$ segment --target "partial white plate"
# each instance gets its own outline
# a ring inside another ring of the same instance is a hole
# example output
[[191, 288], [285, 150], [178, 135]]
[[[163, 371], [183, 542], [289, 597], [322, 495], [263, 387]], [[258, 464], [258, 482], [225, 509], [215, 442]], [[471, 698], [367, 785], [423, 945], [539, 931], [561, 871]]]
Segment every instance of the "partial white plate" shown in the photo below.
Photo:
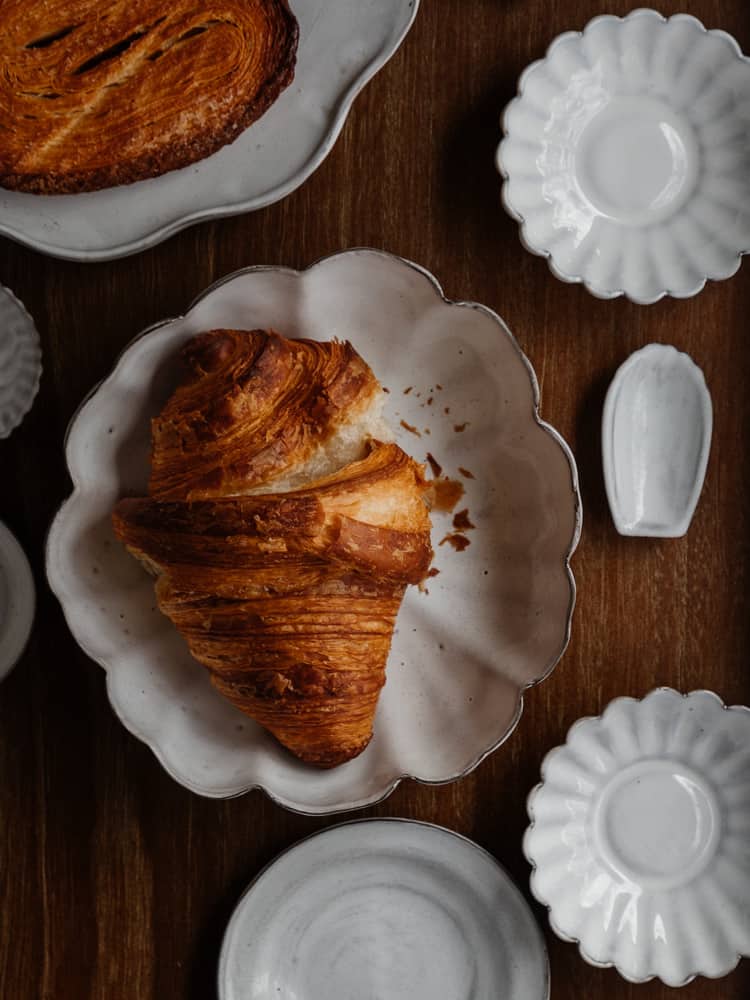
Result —
[[531, 822], [524, 839], [524, 851], [534, 869], [530, 885], [536, 898], [548, 907], [551, 927], [562, 940], [577, 942], [583, 959], [598, 967], [614, 966], [625, 979], [639, 983], [657, 977], [672, 988], [685, 985], [698, 975], [715, 978], [727, 975], [750, 950], [750, 709], [740, 706], [726, 707], [715, 693], [698, 690], [685, 695], [668, 688], [658, 688], [639, 701], [628, 697], [614, 699], [600, 717], [580, 719], [569, 731], [565, 744], [548, 753], [542, 764], [542, 781], [532, 792], [527, 805]]
[[[71, 422], [65, 452], [75, 491], [59, 512], [49, 535], [46, 571], [77, 642], [106, 669], [110, 701], [126, 726], [149, 744], [175, 780], [203, 795], [232, 796], [259, 785], [284, 806], [305, 812], [324, 813], [361, 807], [385, 797], [404, 775], [431, 782], [450, 781], [466, 773], [506, 738], [520, 719], [523, 690], [549, 674], [568, 642], [575, 592], [569, 561], [580, 531], [580, 504], [575, 466], [566, 444], [538, 416], [538, 387], [531, 367], [500, 318], [481, 305], [447, 303], [434, 277], [411, 263], [378, 251], [357, 250], [331, 256], [304, 272], [261, 267], [234, 274], [202, 295], [183, 318], [167, 321], [137, 338]], [[125, 494], [145, 494], [149, 469], [150, 425], [180, 377], [179, 348], [195, 333], [217, 327], [274, 328], [288, 336], [349, 339], [390, 391], [386, 411], [403, 447], [421, 461], [429, 450], [450, 477], [463, 481], [467, 493], [460, 504], [476, 527], [465, 534], [471, 543], [463, 553], [440, 541], [452, 530], [450, 514], [434, 514], [435, 577], [428, 581], [429, 594], [410, 587], [400, 612], [371, 744], [359, 758], [331, 771], [317, 771], [297, 761], [216, 692], [172, 625], [156, 610], [152, 580], [114, 538], [109, 517], [116, 501]]]
[[332, 148], [357, 94], [396, 51], [416, 17], [419, 0], [380, 0], [360, 3], [349, 0], [290, 0], [301, 29], [295, 80], [265, 115], [234, 142], [203, 161], [157, 178], [91, 193], [62, 196], [40, 196], [0, 190], [0, 233], [45, 253], [72, 260], [92, 261], [116, 258], [144, 250], [191, 224], [206, 219], [239, 214], [275, 203], [296, 189], [317, 169]]
[[27, 643], [34, 620], [36, 597], [33, 575], [26, 555], [17, 539], [4, 523], [0, 522], [0, 681], [10, 672], [22, 655]]
[[9, 289], [0, 285], [0, 438], [7, 438], [20, 424], [31, 408], [38, 392], [42, 369], [40, 338], [33, 319], [24, 306]]
[[404, 820], [365, 820], [329, 828], [288, 849], [257, 877], [240, 901], [226, 931], [219, 965], [219, 1000], [267, 1000], [271, 997], [304, 1000], [477, 1000], [546, 1000], [549, 995], [549, 968], [543, 937], [521, 893], [495, 859], [469, 840], [440, 827]]

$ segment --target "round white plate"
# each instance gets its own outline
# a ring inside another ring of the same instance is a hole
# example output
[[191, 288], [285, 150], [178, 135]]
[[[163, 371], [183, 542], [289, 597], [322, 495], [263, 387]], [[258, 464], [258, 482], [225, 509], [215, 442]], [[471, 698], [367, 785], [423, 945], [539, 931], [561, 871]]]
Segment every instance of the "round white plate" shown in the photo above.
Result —
[[419, 0], [380, 0], [360, 3], [349, 0], [291, 0], [291, 6], [301, 26], [295, 79], [264, 116], [232, 143], [203, 161], [153, 179], [91, 193], [62, 196], [40, 196], [0, 190], [0, 233], [53, 256], [84, 261], [112, 259], [140, 251], [160, 242], [184, 227], [205, 219], [239, 214], [275, 203], [300, 186], [322, 162], [332, 148], [357, 94], [395, 52], [414, 21]]
[[750, 954], [750, 710], [739, 706], [727, 708], [713, 692], [696, 691], [686, 695], [660, 687], [640, 701], [624, 697], [613, 700], [600, 717], [580, 719], [571, 729], [564, 745], [550, 752], [542, 763], [542, 782], [530, 794], [528, 807], [531, 823], [524, 840], [524, 850], [534, 869], [530, 886], [536, 898], [548, 906], [551, 927], [562, 939], [577, 942], [583, 959], [596, 966], [615, 966], [623, 977], [635, 983], [658, 977], [669, 986], [682, 986], [698, 975], [721, 977], [732, 971], [741, 956]]
[[[502, 321], [483, 306], [447, 303], [434, 279], [418, 267], [382, 252], [359, 250], [333, 255], [303, 273], [279, 268], [251, 268], [215, 285], [181, 318], [168, 321], [138, 338], [72, 420], [65, 454], [75, 489], [51, 527], [47, 552], [47, 574], [78, 644], [106, 669], [110, 701], [125, 725], [148, 743], [174, 778], [203, 795], [230, 796], [259, 785], [284, 806], [313, 814], [352, 809], [385, 797], [405, 774], [430, 782], [445, 782], [466, 773], [508, 736], [520, 718], [523, 689], [548, 675], [567, 645], [574, 599], [569, 559], [579, 537], [580, 507], [574, 462], [561, 438], [537, 417], [538, 388], [531, 368]], [[152, 579], [113, 537], [110, 512], [120, 496], [146, 493], [150, 451], [150, 419], [158, 413], [181, 376], [178, 349], [195, 333], [216, 328], [274, 328], [290, 337], [349, 339], [389, 390], [385, 411], [403, 448], [423, 462], [429, 452], [467, 492], [456, 509], [469, 511], [468, 548], [460, 553], [442, 540], [453, 531], [450, 514], [433, 514], [436, 577], [427, 580], [428, 594], [411, 586], [400, 610], [371, 743], [358, 759], [326, 772], [300, 763], [217, 693], [173, 626], [156, 608]]]
[[405, 820], [366, 820], [327, 829], [290, 848], [261, 873], [242, 898], [228, 926], [219, 962], [219, 1000], [499, 1000], [545, 1000], [549, 995], [549, 969], [543, 937], [521, 893], [495, 859], [472, 842], [443, 828]]
[[35, 610], [35, 588], [32, 572], [27, 558], [20, 544], [10, 530], [0, 521], [0, 681], [7, 675], [22, 655], [31, 631]]

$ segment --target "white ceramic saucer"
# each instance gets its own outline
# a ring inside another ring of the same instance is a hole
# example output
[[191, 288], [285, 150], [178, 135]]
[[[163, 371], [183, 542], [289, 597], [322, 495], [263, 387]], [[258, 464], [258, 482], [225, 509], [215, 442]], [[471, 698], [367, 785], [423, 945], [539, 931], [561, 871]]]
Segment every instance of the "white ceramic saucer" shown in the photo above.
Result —
[[622, 976], [636, 983], [657, 977], [670, 986], [682, 986], [698, 975], [719, 977], [731, 972], [741, 956], [750, 956], [750, 709], [726, 706], [712, 692], [696, 691], [686, 696], [662, 687], [641, 700], [617, 698], [600, 717], [582, 719], [571, 728], [565, 744], [549, 753], [542, 764], [542, 781], [530, 795], [528, 806], [531, 823], [524, 840], [524, 850], [533, 867], [531, 889], [538, 900], [548, 906], [551, 927], [563, 939], [577, 942], [583, 959], [596, 966], [615, 966]]
[[41, 373], [41, 356], [40, 339], [33, 320], [23, 305], [9, 289], [0, 286], [0, 438], [6, 438], [22, 421], [30, 409], [38, 391]]
[[285, 852], [260, 874], [242, 898], [228, 926], [221, 953], [218, 984], [220, 1000], [494, 1000], [546, 1000], [550, 994], [548, 962], [542, 935], [522, 895], [495, 859], [469, 840], [442, 828], [406, 820], [366, 820], [336, 826], [308, 838]]
[[21, 656], [27, 643], [33, 622], [35, 607], [35, 590], [32, 572], [25, 554], [16, 538], [4, 524], [0, 521], [0, 681], [8, 674]]
[[503, 197], [507, 210], [521, 225], [521, 238], [528, 250], [548, 257], [552, 272], [564, 281], [583, 282], [591, 293], [608, 299], [623, 294], [639, 303], [651, 303], [668, 294], [684, 298], [701, 291], [707, 279], [726, 279], [738, 270], [741, 254], [750, 250], [750, 120], [746, 111], [750, 85], [750, 63], [732, 37], [722, 31], [708, 30], [695, 18], [681, 13], [667, 19], [652, 10], [638, 9], [623, 18], [608, 15], [597, 17], [581, 32], [566, 32], [554, 41], [543, 60], [531, 64], [521, 76], [518, 95], [504, 112], [505, 138], [498, 151], [497, 164], [504, 178]]

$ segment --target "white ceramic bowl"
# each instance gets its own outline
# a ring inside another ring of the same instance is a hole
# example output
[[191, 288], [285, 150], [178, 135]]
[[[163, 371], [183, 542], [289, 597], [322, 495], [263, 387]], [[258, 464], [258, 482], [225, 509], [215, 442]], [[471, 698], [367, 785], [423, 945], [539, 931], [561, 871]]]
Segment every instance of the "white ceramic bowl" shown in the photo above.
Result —
[[203, 220], [235, 215], [273, 204], [299, 187], [318, 167], [332, 149], [357, 95], [397, 50], [415, 19], [420, 0], [379, 0], [365, 3], [348, 0], [292, 0], [291, 5], [301, 28], [294, 81], [265, 114], [233, 142], [207, 159], [156, 178], [91, 193], [60, 196], [44, 196], [0, 190], [0, 233], [47, 254], [71, 260], [92, 261], [116, 258], [153, 246], [187, 226]]
[[543, 936], [523, 896], [495, 859], [471, 841], [444, 828], [405, 819], [359, 820], [323, 830], [288, 849], [260, 873], [239, 902], [226, 931], [221, 954], [218, 982], [220, 1000], [293, 1000], [463, 1000], [548, 1000], [549, 970]]
[[[466, 773], [508, 736], [520, 718], [523, 689], [545, 677], [565, 650], [575, 594], [569, 562], [580, 528], [580, 506], [574, 462], [562, 439], [537, 418], [538, 390], [531, 368], [500, 318], [481, 306], [448, 303], [433, 277], [410, 263], [377, 251], [351, 251], [332, 256], [302, 273], [280, 268], [251, 268], [215, 285], [180, 319], [168, 321], [138, 338], [72, 420], [65, 453], [75, 489], [52, 525], [47, 550], [47, 574], [78, 644], [106, 669], [109, 698], [123, 723], [150, 745], [169, 772], [184, 785], [205, 795], [229, 796], [259, 785], [281, 804], [304, 812], [323, 813], [360, 807], [388, 795], [404, 774], [439, 783]], [[196, 332], [216, 328], [274, 328], [290, 336], [350, 339], [389, 391], [385, 410], [402, 446], [421, 461], [430, 453], [466, 491], [460, 505], [476, 528], [465, 533], [469, 548], [459, 552], [441, 541], [453, 531], [449, 513], [433, 515], [436, 576], [428, 581], [428, 594], [410, 587], [400, 611], [371, 744], [357, 759], [330, 771], [318, 771], [299, 762], [216, 692], [170, 622], [156, 610], [152, 580], [113, 537], [110, 510], [121, 495], [145, 493], [149, 468], [150, 418], [158, 413], [181, 375], [177, 351]]]
[[622, 18], [607, 15], [594, 18], [582, 32], [566, 32], [552, 43], [545, 58], [529, 66], [520, 78], [518, 95], [506, 108], [503, 125], [505, 137], [498, 150], [497, 165], [504, 178], [503, 199], [508, 212], [521, 224], [521, 240], [530, 251], [547, 257], [553, 274], [565, 281], [582, 282], [590, 292], [604, 299], [624, 295], [639, 303], [652, 303], [667, 294], [683, 298], [700, 292], [707, 279], [725, 279], [737, 272], [742, 254], [750, 249], [750, 63], [732, 37], [722, 31], [708, 30], [695, 18], [681, 13], [667, 19], [652, 10], [639, 9]]
[[712, 692], [696, 691], [686, 696], [662, 687], [641, 700], [618, 698], [598, 717], [579, 720], [571, 729], [564, 745], [547, 754], [542, 766], [542, 781], [529, 796], [528, 809], [532, 823], [524, 837], [524, 850], [533, 867], [531, 889], [538, 900], [548, 906], [551, 927], [563, 939], [577, 942], [584, 960], [598, 966], [614, 966], [625, 979], [638, 983], [657, 977], [670, 986], [682, 986], [698, 975], [718, 978], [732, 971], [741, 956], [750, 956], [750, 709], [725, 706]]

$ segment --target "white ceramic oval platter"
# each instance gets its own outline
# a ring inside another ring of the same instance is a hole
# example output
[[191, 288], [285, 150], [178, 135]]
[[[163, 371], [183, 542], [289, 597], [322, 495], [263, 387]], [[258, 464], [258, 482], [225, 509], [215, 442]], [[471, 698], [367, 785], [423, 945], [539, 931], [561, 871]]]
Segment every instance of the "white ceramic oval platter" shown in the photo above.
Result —
[[267, 1000], [271, 997], [305, 1000], [496, 1000], [548, 1000], [549, 972], [543, 937], [522, 895], [495, 859], [469, 840], [442, 828], [406, 820], [367, 820], [340, 825], [318, 833], [289, 849], [258, 876], [240, 901], [226, 931], [220, 959], [218, 986], [220, 1000]]
[[594, 18], [582, 32], [567, 32], [554, 40], [545, 57], [529, 66], [520, 77], [517, 96], [506, 109], [503, 122], [505, 137], [498, 150], [497, 165], [504, 178], [503, 199], [506, 209], [520, 224], [521, 240], [529, 251], [547, 257], [553, 274], [564, 281], [581, 282], [595, 295], [606, 299], [624, 295], [638, 303], [652, 303], [666, 295], [685, 297], [698, 293], [709, 279], [727, 279], [739, 269], [742, 254], [750, 251], [750, 123], [746, 112], [750, 83], [750, 62], [730, 34], [707, 29], [694, 17], [680, 13], [667, 19], [653, 10], [637, 9], [623, 18], [607, 15]]
[[705, 477], [712, 435], [713, 414], [712, 403], [703, 372], [688, 355], [669, 345], [650, 344], [630, 356], [618, 369], [607, 393], [602, 417], [602, 456], [606, 491], [614, 523], [621, 535], [680, 538], [686, 533], [696, 508]]
[[43, 196], [0, 190], [0, 233], [47, 254], [73, 260], [92, 261], [116, 258], [147, 249], [194, 222], [255, 210], [279, 201], [302, 184], [319, 166], [333, 147], [357, 94], [397, 50], [415, 18], [419, 0], [380, 0], [376, 3], [345, 0], [292, 0], [291, 6], [301, 26], [295, 80], [264, 115], [232, 143], [205, 160], [157, 178], [95, 192], [62, 196]]
[[[414, 264], [378, 251], [354, 250], [331, 256], [304, 272], [259, 267], [235, 274], [203, 294], [183, 318], [167, 321], [137, 338], [121, 357], [114, 370], [78, 411], [68, 431], [66, 458], [75, 489], [54, 520], [47, 546], [47, 575], [77, 642], [107, 671], [108, 696], [123, 724], [149, 744], [171, 775], [188, 788], [208, 796], [231, 796], [259, 785], [285, 807], [323, 814], [363, 806], [387, 795], [404, 775], [435, 783], [453, 780], [471, 769], [509, 735], [521, 716], [523, 690], [548, 675], [568, 642], [575, 591], [569, 561], [579, 536], [581, 514], [575, 466], [567, 445], [538, 416], [538, 388], [530, 365], [498, 316], [482, 306], [446, 302], [434, 278]], [[459, 552], [447, 538], [456, 534], [450, 513], [433, 514], [434, 575], [424, 592], [410, 587], [398, 619], [371, 744], [357, 759], [325, 772], [300, 763], [217, 693], [175, 629], [156, 609], [152, 580], [115, 539], [109, 522], [113, 505], [122, 495], [145, 493], [149, 468], [150, 422], [180, 378], [179, 349], [194, 333], [215, 328], [274, 328], [289, 337], [349, 339], [388, 390], [385, 412], [401, 446], [422, 462], [430, 454], [465, 492], [457, 506], [474, 526], [460, 533]]]
[[551, 927], [562, 939], [577, 942], [583, 959], [596, 966], [613, 966], [629, 981], [642, 982], [655, 977], [676, 988], [698, 976], [719, 977], [729, 974], [741, 957], [750, 955], [750, 709], [740, 706], [727, 708], [713, 692], [696, 691], [686, 695], [660, 687], [640, 701], [623, 697], [612, 701], [600, 717], [579, 720], [570, 730], [565, 744], [549, 753], [542, 764], [542, 781], [531, 794], [527, 807], [532, 824], [525, 835], [524, 850], [534, 869], [530, 886], [535, 896], [548, 907]]

